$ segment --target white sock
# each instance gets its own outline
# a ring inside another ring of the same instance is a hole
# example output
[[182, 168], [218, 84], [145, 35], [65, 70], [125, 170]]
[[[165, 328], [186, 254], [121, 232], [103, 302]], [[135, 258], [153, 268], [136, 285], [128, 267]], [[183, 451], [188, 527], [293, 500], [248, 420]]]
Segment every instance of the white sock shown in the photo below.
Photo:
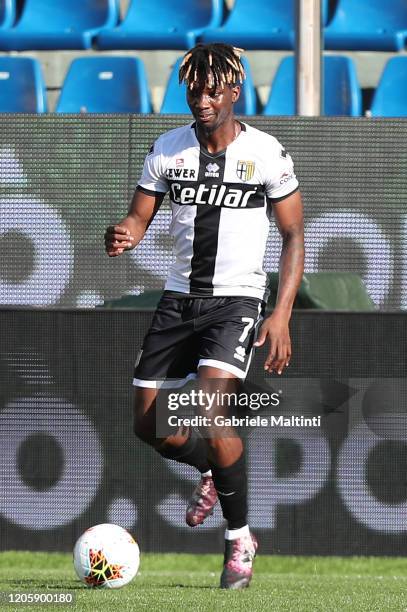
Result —
[[209, 470], [203, 473], [201, 473], [201, 476], [204, 477], [210, 477], [208, 476], [212, 477], [212, 473], [211, 470]]
[[237, 529], [231, 529], [233, 530], [226, 529], [225, 532], [225, 539], [229, 540], [233, 540], [250, 535], [249, 527], [250, 526], [246, 525], [244, 527]]

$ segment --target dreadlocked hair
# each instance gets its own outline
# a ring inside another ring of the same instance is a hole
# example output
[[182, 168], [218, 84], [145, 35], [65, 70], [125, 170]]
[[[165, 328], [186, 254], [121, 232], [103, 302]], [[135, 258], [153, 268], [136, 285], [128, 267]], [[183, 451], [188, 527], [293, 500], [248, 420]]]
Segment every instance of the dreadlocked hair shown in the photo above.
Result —
[[204, 44], [200, 43], [185, 54], [179, 70], [179, 83], [185, 82], [188, 88], [192, 89], [195, 83], [208, 83], [209, 86], [215, 88], [219, 86], [232, 85], [243, 82], [246, 76], [240, 57], [244, 50], [227, 44], [220, 43]]

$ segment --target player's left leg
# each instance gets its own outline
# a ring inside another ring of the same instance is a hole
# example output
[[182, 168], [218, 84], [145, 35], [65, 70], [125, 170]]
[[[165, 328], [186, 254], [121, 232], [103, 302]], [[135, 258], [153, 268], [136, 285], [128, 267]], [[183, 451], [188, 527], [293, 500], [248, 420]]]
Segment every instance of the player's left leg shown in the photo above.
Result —
[[212, 303], [207, 302], [201, 311], [201, 316], [196, 322], [196, 328], [201, 340], [199, 350], [198, 375], [200, 388], [204, 387], [219, 404], [209, 410], [213, 417], [211, 421], [212, 431], [200, 430], [208, 445], [208, 458], [223, 514], [227, 522], [225, 537], [225, 552], [224, 567], [221, 578], [221, 587], [236, 589], [247, 587], [251, 580], [253, 569], [253, 560], [256, 553], [257, 543], [248, 526], [247, 479], [243, 443], [236, 430], [232, 427], [219, 425], [214, 416], [227, 417], [233, 415], [235, 407], [226, 398], [238, 397], [242, 382], [246, 378], [253, 354], [253, 344], [263, 316], [264, 304], [260, 299], [248, 297], [213, 298]]
[[[233, 427], [213, 426], [215, 416], [230, 417], [234, 409], [224, 402], [211, 408], [211, 425], [203, 429], [202, 433], [208, 445], [208, 459], [211, 467], [213, 479], [227, 527], [225, 534], [225, 548], [224, 565], [220, 584], [221, 588], [240, 589], [248, 586], [252, 577], [253, 569], [253, 560], [255, 556], [258, 544], [248, 525], [247, 478], [243, 442]], [[201, 366], [198, 372], [198, 377], [200, 384], [205, 393], [215, 394], [210, 397], [232, 397], [240, 391], [240, 380], [230, 372], [213, 367]]]

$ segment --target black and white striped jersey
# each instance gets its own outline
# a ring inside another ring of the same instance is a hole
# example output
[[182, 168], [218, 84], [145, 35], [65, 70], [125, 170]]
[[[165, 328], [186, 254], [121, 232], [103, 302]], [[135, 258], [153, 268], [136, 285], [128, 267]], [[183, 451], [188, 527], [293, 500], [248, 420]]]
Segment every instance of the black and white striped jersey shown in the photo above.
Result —
[[174, 239], [175, 260], [170, 269], [165, 289], [197, 296], [249, 296], [265, 299], [266, 275], [263, 269], [263, 260], [269, 228], [270, 204], [279, 202], [299, 188], [290, 156], [275, 138], [242, 122], [242, 129], [237, 138], [223, 151], [211, 155], [197, 140], [194, 123], [167, 132], [156, 140], [145, 160], [143, 172], [137, 188], [148, 194], [169, 192], [172, 210], [171, 234]]

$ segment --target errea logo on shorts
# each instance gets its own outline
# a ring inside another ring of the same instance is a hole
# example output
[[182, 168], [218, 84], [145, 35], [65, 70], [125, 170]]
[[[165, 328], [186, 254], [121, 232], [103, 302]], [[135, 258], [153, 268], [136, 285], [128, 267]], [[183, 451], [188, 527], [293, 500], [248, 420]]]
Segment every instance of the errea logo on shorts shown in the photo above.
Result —
[[246, 351], [244, 347], [240, 345], [235, 348], [234, 357], [236, 359], [244, 363], [244, 362], [246, 358]]

